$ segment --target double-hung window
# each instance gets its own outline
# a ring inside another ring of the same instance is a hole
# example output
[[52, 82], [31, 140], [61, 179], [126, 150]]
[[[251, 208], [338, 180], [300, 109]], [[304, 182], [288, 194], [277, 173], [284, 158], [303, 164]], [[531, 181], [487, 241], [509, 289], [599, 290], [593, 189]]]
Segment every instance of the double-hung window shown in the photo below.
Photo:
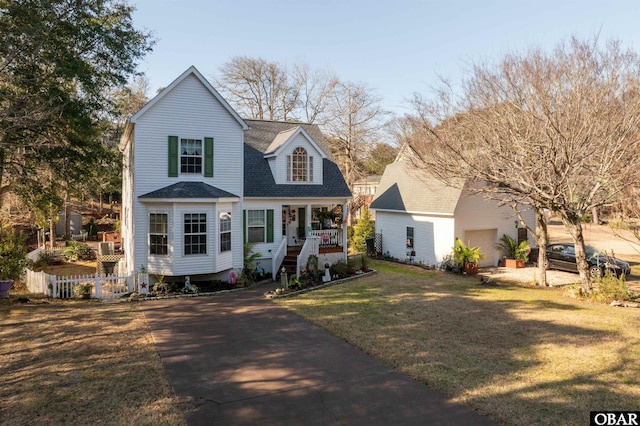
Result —
[[184, 215], [184, 255], [201, 254], [206, 254], [206, 214], [202, 213], [189, 213]]
[[151, 213], [149, 217], [149, 246], [150, 250], [149, 253], [153, 255], [168, 255], [168, 215], [165, 213]]
[[260, 243], [265, 242], [265, 235], [266, 225], [265, 210], [247, 210], [247, 234], [249, 243]]
[[225, 252], [231, 250], [231, 212], [223, 212], [225, 213], [220, 213], [219, 218], [220, 242], [220, 252]]
[[202, 174], [202, 155], [203, 153], [202, 140], [198, 139], [180, 139], [180, 169], [181, 173], [187, 173]]
[[407, 244], [407, 248], [414, 248], [414, 228], [412, 227], [407, 227], [406, 230]]

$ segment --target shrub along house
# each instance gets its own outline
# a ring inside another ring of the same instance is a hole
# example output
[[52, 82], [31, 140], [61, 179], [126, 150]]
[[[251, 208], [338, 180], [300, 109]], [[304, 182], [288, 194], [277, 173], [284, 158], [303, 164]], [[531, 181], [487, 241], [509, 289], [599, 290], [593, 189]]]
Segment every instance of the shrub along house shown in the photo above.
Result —
[[[480, 247], [484, 258], [479, 261], [479, 266], [497, 266], [503, 254], [496, 246], [500, 238], [506, 234], [519, 241], [526, 238], [533, 247], [533, 238], [520, 223], [515, 213], [510, 207], [491, 200], [487, 200], [480, 194], [474, 194], [469, 187], [462, 185], [448, 186], [424, 172], [413, 168], [402, 148], [394, 163], [387, 165], [370, 208], [376, 211], [376, 233], [382, 235], [382, 251], [392, 257], [403, 260], [411, 258], [414, 262], [435, 265], [441, 263], [452, 251], [456, 238], [460, 238], [468, 247]], [[535, 230], [535, 212], [522, 205], [522, 215], [528, 225]]]
[[[124, 158], [122, 221], [122, 242], [125, 272], [131, 273], [145, 266], [151, 274], [162, 274], [170, 277], [197, 276], [227, 280], [231, 271], [239, 273], [243, 266], [243, 243], [253, 243], [253, 251], [260, 254], [260, 267], [274, 276], [287, 254], [298, 257], [298, 264], [304, 266], [310, 253], [318, 253], [321, 265], [346, 258], [346, 237], [340, 217], [351, 195], [318, 127], [310, 124], [242, 119], [195, 68], [190, 67], [129, 120], [120, 143]], [[334, 217], [334, 222], [320, 221], [325, 216]]]

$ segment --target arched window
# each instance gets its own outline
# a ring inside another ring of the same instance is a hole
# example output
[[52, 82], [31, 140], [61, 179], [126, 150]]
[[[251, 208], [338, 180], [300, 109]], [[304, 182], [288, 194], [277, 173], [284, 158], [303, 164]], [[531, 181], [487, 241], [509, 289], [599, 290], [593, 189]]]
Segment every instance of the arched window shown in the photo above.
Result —
[[307, 181], [307, 153], [305, 149], [300, 147], [294, 149], [292, 157], [292, 181]]
[[287, 155], [286, 159], [287, 161], [287, 182], [313, 182], [313, 156], [308, 156], [306, 150], [301, 147], [296, 147], [291, 155]]

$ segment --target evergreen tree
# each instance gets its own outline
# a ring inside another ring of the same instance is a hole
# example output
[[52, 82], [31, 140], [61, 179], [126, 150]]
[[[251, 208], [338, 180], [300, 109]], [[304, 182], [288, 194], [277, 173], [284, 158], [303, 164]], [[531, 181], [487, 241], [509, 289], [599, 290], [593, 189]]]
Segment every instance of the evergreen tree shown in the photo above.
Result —
[[371, 220], [369, 211], [368, 209], [364, 211], [361, 217], [358, 221], [354, 228], [353, 239], [352, 238], [353, 247], [356, 252], [366, 252], [366, 238], [375, 236], [375, 221]]

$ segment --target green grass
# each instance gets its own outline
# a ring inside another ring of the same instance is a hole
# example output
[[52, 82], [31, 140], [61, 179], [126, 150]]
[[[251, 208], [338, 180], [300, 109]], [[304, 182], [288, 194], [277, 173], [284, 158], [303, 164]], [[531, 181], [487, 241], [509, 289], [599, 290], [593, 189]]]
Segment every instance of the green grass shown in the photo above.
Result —
[[497, 287], [481, 286], [479, 278], [448, 274], [395, 264], [371, 261], [372, 266], [379, 273], [340, 285], [277, 302], [403, 372], [505, 424], [587, 424], [590, 410], [637, 410], [640, 404], [640, 309], [618, 308], [567, 297], [561, 289], [526, 287], [502, 283]]

